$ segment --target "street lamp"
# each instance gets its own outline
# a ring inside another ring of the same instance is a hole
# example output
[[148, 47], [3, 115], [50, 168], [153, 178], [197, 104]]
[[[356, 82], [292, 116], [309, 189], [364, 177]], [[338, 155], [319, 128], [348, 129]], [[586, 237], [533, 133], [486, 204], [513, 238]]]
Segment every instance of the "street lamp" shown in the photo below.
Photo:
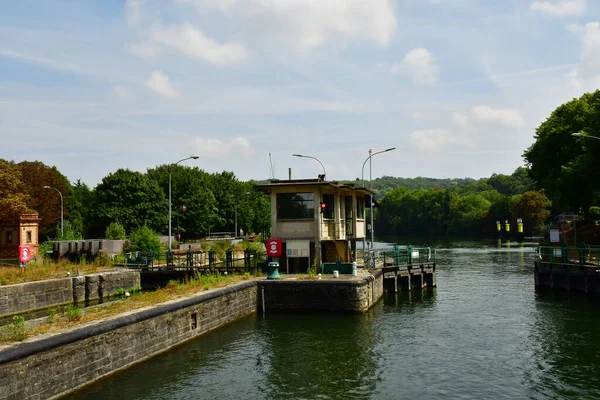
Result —
[[297, 154], [293, 154], [293, 156], [303, 158], [310, 158], [315, 160], [320, 163], [323, 169], [323, 180], [325, 180], [326, 173], [325, 168], [321, 161], [314, 157], [305, 155]]
[[64, 237], [64, 225], [63, 214], [64, 216], [63, 209], [63, 197], [61, 192], [56, 188], [46, 185], [45, 184], [44, 189], [52, 189], [58, 192], [59, 196], [60, 196], [61, 206], [61, 239], [65, 238]]
[[585, 134], [581, 132], [575, 132], [577, 133], [572, 133], [571, 136], [577, 137], [592, 138], [600, 140], [600, 137], [598, 137], [590, 135]]
[[[369, 161], [370, 167], [369, 175], [370, 185], [370, 189], [372, 192], [372, 164], [371, 160], [373, 156], [390, 151], [395, 150], [395, 146], [378, 152], [372, 153], [372, 149], [369, 149], [369, 157], [364, 161], [362, 169], [362, 174], [363, 186], [364, 188], [364, 167], [367, 161]], [[374, 247], [374, 227], [373, 204], [373, 196], [371, 193], [370, 198], [370, 214], [371, 224], [370, 222], [371, 230], [371, 249], [375, 248]], [[363, 240], [363, 256], [364, 254], [364, 238]]]
[[[238, 228], [237, 219], [238, 213], [237, 215], [238, 202], [238, 198], [236, 198], [235, 207], [234, 206], [235, 214], [235, 232], [234, 237], [236, 237], [237, 239], [238, 233]], [[250, 193], [251, 192], [246, 192], [245, 195], [249, 195]]]
[[200, 156], [194, 153], [190, 156], [180, 160], [175, 163], [170, 165], [169, 168], [169, 196], [168, 200], [169, 204], [168, 223], [168, 251], [171, 251], [172, 238], [171, 235], [172, 234], [171, 229], [171, 179], [172, 167], [175, 166], [180, 163], [189, 159], [198, 159], [199, 157]]

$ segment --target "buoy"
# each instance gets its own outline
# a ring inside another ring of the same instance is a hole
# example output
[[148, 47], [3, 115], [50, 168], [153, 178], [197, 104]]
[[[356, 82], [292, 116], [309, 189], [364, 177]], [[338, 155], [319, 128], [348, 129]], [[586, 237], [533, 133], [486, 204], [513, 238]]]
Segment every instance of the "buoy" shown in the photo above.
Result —
[[125, 292], [125, 297], [127, 297], [125, 298], [130, 297], [130, 293], [129, 292]]

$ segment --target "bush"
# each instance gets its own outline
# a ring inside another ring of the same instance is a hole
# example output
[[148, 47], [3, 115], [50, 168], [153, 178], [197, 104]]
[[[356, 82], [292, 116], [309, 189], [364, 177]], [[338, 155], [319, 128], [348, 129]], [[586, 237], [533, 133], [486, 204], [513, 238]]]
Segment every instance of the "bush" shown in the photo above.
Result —
[[133, 250], [138, 251], [153, 252], [155, 257], [159, 257], [162, 252], [162, 247], [160, 241], [159, 235], [155, 233], [152, 229], [145, 225], [143, 227], [139, 228], [131, 233], [130, 238]]
[[65, 307], [63, 311], [63, 315], [70, 321], [76, 321], [82, 318], [82, 312], [80, 308], [74, 305], [70, 305], [66, 307]]
[[0, 329], [0, 342], [21, 341], [27, 338], [27, 332], [25, 328], [25, 321], [23, 316], [17, 316], [13, 316], [12, 323]]
[[106, 250], [102, 249], [98, 253], [95, 259], [94, 264], [98, 266], [105, 267], [109, 267], [113, 265], [113, 262], [111, 257]]
[[116, 222], [112, 222], [106, 229], [105, 234], [106, 239], [113, 240], [124, 240], [126, 237], [126, 233], [124, 227], [120, 223]]

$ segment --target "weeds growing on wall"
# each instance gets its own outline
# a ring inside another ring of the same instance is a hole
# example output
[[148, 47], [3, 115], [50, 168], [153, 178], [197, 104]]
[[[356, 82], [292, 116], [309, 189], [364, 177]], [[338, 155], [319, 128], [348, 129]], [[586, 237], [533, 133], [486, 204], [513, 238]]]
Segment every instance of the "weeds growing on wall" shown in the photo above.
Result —
[[21, 341], [27, 338], [27, 332], [25, 328], [25, 321], [23, 316], [18, 316], [13, 316], [12, 322], [6, 326], [0, 328], [0, 342]]

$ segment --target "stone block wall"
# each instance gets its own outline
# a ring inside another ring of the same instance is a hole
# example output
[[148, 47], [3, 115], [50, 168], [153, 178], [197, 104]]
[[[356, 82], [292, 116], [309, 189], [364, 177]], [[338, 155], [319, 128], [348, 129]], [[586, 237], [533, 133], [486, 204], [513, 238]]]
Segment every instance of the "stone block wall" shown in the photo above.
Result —
[[259, 298], [258, 303], [259, 311], [262, 311], [263, 297], [264, 292], [264, 302], [267, 314], [270, 310], [320, 310], [365, 312], [383, 296], [383, 274], [379, 271], [372, 275], [368, 275], [360, 279], [352, 278], [348, 279], [306, 280], [266, 280], [258, 282], [258, 292]]
[[141, 361], [167, 350], [173, 346], [252, 313], [256, 312], [257, 287], [254, 281], [241, 283], [156, 307], [113, 318], [58, 335], [44, 338], [33, 338], [15, 348], [0, 351], [0, 398], [20, 400], [50, 398], [63, 395], [115, 371]]
[[62, 278], [36, 282], [30, 282], [13, 285], [0, 286], [0, 316], [12, 314], [49, 307], [55, 305], [70, 303], [73, 301], [73, 288], [71, 278]]
[[91, 300], [104, 299], [115, 294], [120, 288], [125, 291], [139, 288], [141, 284], [139, 271], [124, 270], [120, 271], [56, 279], [12, 285], [0, 286], [0, 316], [16, 314], [34, 310]]

